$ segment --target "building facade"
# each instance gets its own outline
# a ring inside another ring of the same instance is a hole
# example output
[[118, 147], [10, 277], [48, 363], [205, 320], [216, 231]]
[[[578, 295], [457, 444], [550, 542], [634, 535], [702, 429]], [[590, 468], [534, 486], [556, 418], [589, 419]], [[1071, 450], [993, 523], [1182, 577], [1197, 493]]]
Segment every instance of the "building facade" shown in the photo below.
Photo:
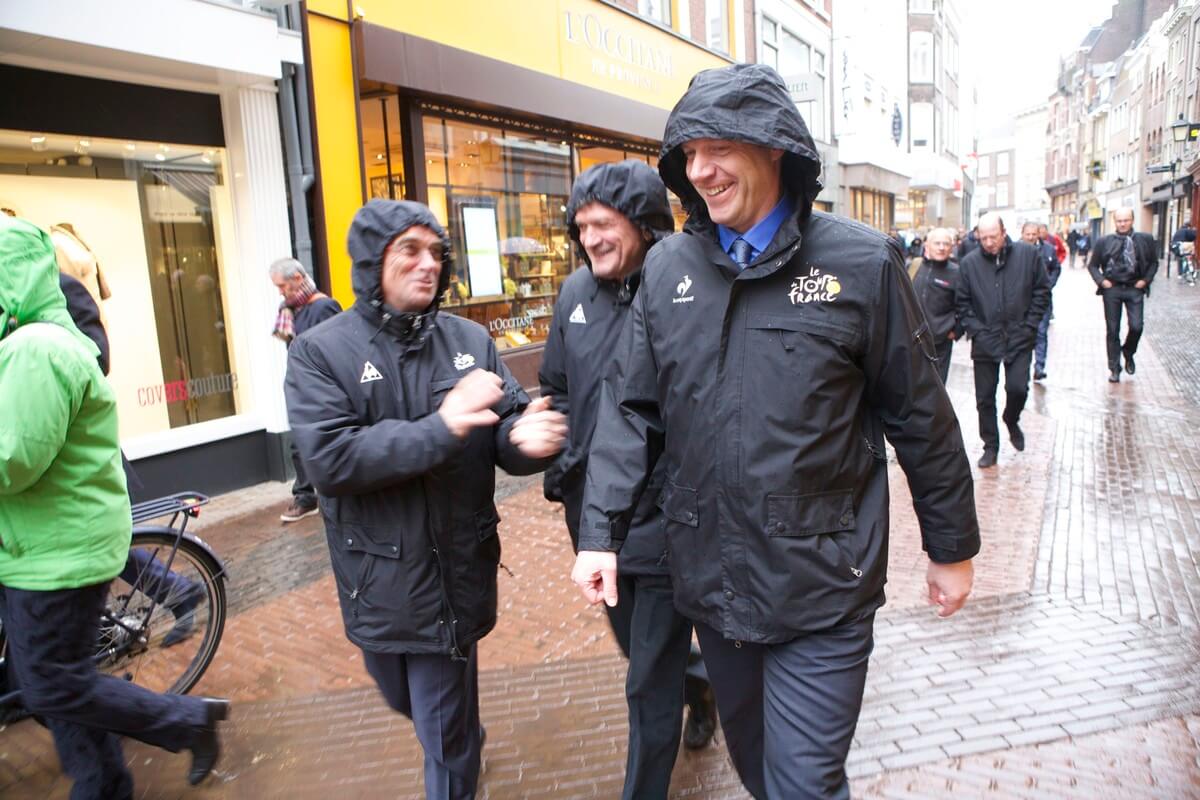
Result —
[[667, 116], [696, 71], [756, 58], [756, 17], [747, 2], [633, 2], [616, 4], [594, 0], [512, 0], [483, 4], [462, 0], [432, 4], [406, 0], [364, 0], [355, 4], [352, 18], [343, 0], [309, 0], [306, 20], [319, 168], [315, 251], [327, 268], [332, 294], [347, 305], [353, 300], [345, 238], [353, 215], [368, 198], [406, 198], [428, 204], [450, 233], [459, 257], [452, 288], [441, 309], [476, 320], [490, 331], [508, 366], [525, 386], [533, 387], [558, 288], [579, 262], [567, 235], [565, 211], [574, 175], [596, 163], [633, 158], [655, 165]]
[[1019, 233], [1019, 219], [1016, 212], [1017, 183], [1016, 174], [1017, 151], [1015, 133], [1008, 132], [1003, 135], [981, 138], [979, 148], [975, 182], [976, 207], [979, 214], [994, 212], [1000, 214], [1009, 233], [1015, 238]]
[[111, 383], [117, 398], [122, 446], [144, 483], [140, 498], [185, 490], [215, 492], [284, 475], [287, 423], [282, 392], [285, 348], [269, 335], [279, 299], [265, 272], [270, 261], [293, 253], [282, 141], [295, 126], [281, 126], [279, 85], [303, 61], [301, 36], [275, 13], [231, 3], [159, 0], [152, 15], [136, 0], [113, 0], [104, 4], [65, 0], [55, 3], [7, 3], [0, 7], [0, 78], [5, 96], [0, 105], [0, 206], [51, 231], [62, 264], [76, 258], [97, 264], [104, 283], [98, 292], [111, 348]]

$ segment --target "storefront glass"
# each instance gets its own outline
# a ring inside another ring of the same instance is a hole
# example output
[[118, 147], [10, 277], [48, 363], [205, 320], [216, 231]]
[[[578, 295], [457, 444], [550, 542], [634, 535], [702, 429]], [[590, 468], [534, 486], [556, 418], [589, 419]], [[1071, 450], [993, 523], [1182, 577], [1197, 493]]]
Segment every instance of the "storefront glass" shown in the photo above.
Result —
[[245, 412], [246, 388], [239, 383], [227, 322], [227, 294], [237, 274], [226, 269], [223, 254], [232, 252], [233, 225], [228, 191], [223, 179], [224, 150], [171, 143], [105, 139], [0, 130], [0, 206], [47, 229], [55, 243], [60, 269], [80, 278], [98, 300], [112, 352], [110, 380], [117, 396], [123, 440]]

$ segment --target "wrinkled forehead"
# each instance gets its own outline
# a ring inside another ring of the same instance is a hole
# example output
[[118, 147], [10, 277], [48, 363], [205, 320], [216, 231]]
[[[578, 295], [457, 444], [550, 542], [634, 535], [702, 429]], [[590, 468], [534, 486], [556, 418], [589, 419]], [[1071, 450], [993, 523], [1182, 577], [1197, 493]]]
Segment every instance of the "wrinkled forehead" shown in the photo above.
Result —
[[575, 215], [575, 224], [581, 226], [589, 225], [612, 224], [628, 218], [623, 214], [611, 206], [598, 200], [592, 200], [579, 208]]
[[1124, 220], [1133, 221], [1133, 214], [1131, 209], [1122, 209], [1114, 212], [1114, 220], [1118, 221]]
[[926, 240], [929, 245], [934, 246], [951, 244], [952, 238], [949, 233], [941, 231], [934, 231], [929, 234], [928, 235]]
[[414, 246], [422, 249], [441, 248], [443, 243], [441, 236], [434, 230], [424, 225], [414, 225], [394, 235], [384, 252], [397, 252], [403, 248], [410, 246]]

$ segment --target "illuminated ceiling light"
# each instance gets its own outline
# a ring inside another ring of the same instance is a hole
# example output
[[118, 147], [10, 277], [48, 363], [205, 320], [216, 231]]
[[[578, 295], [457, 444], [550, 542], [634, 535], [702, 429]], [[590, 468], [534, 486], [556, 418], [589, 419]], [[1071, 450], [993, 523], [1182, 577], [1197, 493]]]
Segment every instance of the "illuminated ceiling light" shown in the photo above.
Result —
[[90, 139], [83, 138], [83, 139], [78, 140], [78, 146], [84, 148], [90, 148], [91, 144]]
[[154, 158], [158, 161], [164, 161], [166, 160], [166, 156], [162, 153], [155, 153]]
[[205, 154], [201, 156], [201, 161], [206, 164], [212, 164], [212, 160], [211, 155]]
[[383, 161], [385, 157], [383, 153], [377, 153], [376, 158], [377, 161]]
[[31, 148], [35, 151], [43, 151], [47, 149], [46, 136], [31, 136], [30, 139]]
[[81, 156], [78, 160], [78, 164], [85, 167], [93, 165], [93, 160], [90, 156], [85, 154]]
[[134, 152], [136, 149], [136, 144], [132, 142], [128, 142], [124, 145], [124, 149], [129, 152]]

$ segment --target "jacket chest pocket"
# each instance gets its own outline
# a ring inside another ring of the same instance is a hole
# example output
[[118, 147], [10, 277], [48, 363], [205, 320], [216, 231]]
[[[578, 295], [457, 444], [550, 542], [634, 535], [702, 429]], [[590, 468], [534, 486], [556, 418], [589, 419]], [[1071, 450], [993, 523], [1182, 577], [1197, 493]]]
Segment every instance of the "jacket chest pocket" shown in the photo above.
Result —
[[770, 538], [798, 539], [807, 538], [814, 556], [835, 573], [847, 578], [858, 578], [862, 576], [861, 564], [862, 556], [855, 537], [856, 518], [853, 491], [848, 489], [806, 494], [773, 494], [766, 497], [765, 533]]
[[860, 340], [860, 333], [846, 324], [807, 315], [781, 315], [761, 313], [750, 313], [747, 319], [747, 359], [765, 358], [767, 367], [779, 366], [801, 375], [811, 375], [822, 367], [847, 359]]

